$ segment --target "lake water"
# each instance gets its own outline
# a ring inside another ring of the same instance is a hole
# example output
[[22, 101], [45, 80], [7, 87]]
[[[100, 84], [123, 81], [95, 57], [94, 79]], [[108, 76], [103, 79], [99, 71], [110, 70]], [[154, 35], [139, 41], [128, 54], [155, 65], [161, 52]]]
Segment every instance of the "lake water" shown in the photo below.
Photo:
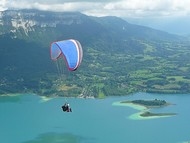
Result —
[[[66, 113], [62, 111], [61, 107], [65, 102], [65, 98], [58, 97], [48, 100], [36, 95], [19, 95], [10, 97], [0, 97], [0, 143], [184, 143], [190, 141], [190, 95], [165, 95], [157, 94], [137, 93], [129, 96], [115, 97], [109, 97], [105, 99], [90, 99], [68, 98], [67, 99], [71, 106], [73, 111], [72, 113]], [[155, 112], [168, 112], [177, 113], [176, 116], [145, 120], [134, 120], [130, 118], [131, 115], [140, 111], [129, 107], [121, 106], [114, 106], [113, 103], [124, 100], [145, 99], [155, 99], [155, 98], [168, 101], [167, 102], [177, 104], [152, 110]]]

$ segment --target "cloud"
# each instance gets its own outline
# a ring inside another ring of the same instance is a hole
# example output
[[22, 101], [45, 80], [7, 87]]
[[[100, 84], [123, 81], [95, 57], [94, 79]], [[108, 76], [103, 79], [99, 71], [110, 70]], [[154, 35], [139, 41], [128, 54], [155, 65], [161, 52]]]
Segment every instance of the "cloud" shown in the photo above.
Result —
[[2, 1], [0, 5], [0, 10], [9, 9], [36, 9], [54, 11], [78, 11], [88, 15], [97, 16], [105, 16], [109, 15], [123, 17], [158, 17], [177, 16], [181, 16], [190, 15], [190, 1], [188, 0], [95, 0], [97, 1], [91, 0], [0, 0]]
[[5, 4], [6, 4], [6, 0], [1, 0], [0, 3], [0, 11], [2, 11], [6, 9]]

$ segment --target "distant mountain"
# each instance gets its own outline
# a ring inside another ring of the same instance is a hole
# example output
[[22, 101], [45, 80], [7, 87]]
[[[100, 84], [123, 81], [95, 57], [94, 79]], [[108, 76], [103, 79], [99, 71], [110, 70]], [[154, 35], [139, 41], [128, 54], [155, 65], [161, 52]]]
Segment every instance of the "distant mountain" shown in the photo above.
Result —
[[94, 17], [90, 17], [77, 12], [52, 12], [32, 10], [8, 10], [0, 13], [0, 35], [4, 34], [11, 33], [13, 38], [29, 39], [36, 40], [43, 40], [44, 36], [43, 34], [48, 32], [49, 35], [45, 35], [48, 40], [58, 40], [58, 39], [74, 37], [79, 38], [83, 37], [84, 38], [94, 37], [98, 37], [110, 32], [111, 34], [120, 32], [121, 33], [116, 35], [117, 38], [120, 35], [120, 38], [125, 39], [128, 37], [140, 38], [148, 40], [175, 40], [181, 38], [175, 35], [169, 34], [165, 32], [156, 30], [143, 26], [131, 24], [120, 18], [114, 17], [104, 17], [100, 18]]
[[118, 32], [120, 32], [122, 33], [121, 37], [123, 38], [127, 36], [130, 37], [139, 38], [149, 40], [157, 40], [155, 41], [162, 40], [162, 41], [169, 40], [179, 39], [182, 38], [176, 35], [173, 35], [163, 31], [154, 29], [147, 27], [139, 25], [131, 24], [120, 18], [114, 17], [109, 17], [109, 16], [107, 17], [97, 18], [97, 21], [103, 24], [107, 27]]
[[[0, 50], [0, 94], [20, 92], [36, 92], [37, 94], [48, 95], [53, 94], [67, 96], [75, 96], [81, 94], [101, 97], [107, 95], [124, 95], [138, 91], [151, 92], [174, 93], [185, 93], [190, 91], [190, 85], [189, 74], [190, 70], [188, 62], [190, 55], [188, 40], [183, 37], [171, 34], [143, 26], [131, 24], [120, 18], [116, 17], [100, 17], [102, 18], [88, 16], [77, 12], [52, 12], [33, 10], [8, 10], [0, 13], [0, 41], [1, 45]], [[57, 80], [57, 74], [56, 67], [49, 57], [49, 46], [54, 41], [62, 40], [72, 38], [80, 41], [83, 47], [84, 53], [84, 57], [81, 67], [75, 72], [64, 75], [64, 80]], [[66, 90], [62, 88], [70, 86]]]
[[169, 33], [180, 35], [186, 36], [190, 35], [190, 27], [189, 29], [190, 22], [190, 18], [189, 16], [185, 16], [177, 17], [179, 16], [175, 16], [173, 17], [169, 17], [153, 18], [126, 18], [126, 20], [134, 24], [142, 25], [147, 26], [152, 28], [157, 29], [168, 32]]

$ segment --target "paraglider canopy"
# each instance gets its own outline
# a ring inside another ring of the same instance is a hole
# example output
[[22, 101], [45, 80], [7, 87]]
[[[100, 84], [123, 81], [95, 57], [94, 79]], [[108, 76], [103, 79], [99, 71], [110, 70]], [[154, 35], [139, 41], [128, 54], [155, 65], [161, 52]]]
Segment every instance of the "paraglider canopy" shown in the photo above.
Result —
[[70, 40], [66, 40], [54, 42], [52, 43], [50, 49], [50, 53], [51, 59], [55, 61], [60, 58], [63, 57], [65, 59], [67, 67], [70, 71], [74, 71], [80, 66], [82, 59], [83, 53], [81, 43], [80, 45], [79, 41], [72, 39], [68, 39]]

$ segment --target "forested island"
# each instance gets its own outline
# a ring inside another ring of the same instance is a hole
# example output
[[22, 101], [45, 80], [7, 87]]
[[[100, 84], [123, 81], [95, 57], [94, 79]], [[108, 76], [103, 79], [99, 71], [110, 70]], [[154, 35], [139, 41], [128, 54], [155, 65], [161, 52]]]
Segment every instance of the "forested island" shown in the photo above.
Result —
[[155, 107], [160, 107], [170, 105], [170, 103], [168, 103], [164, 100], [155, 99], [153, 100], [139, 100], [125, 101], [121, 101], [121, 103], [131, 103], [140, 105], [144, 106], [148, 108]]
[[172, 116], [177, 114], [175, 113], [156, 113], [148, 112], [149, 111], [145, 112], [139, 115], [142, 117], [147, 117], [160, 116]]

